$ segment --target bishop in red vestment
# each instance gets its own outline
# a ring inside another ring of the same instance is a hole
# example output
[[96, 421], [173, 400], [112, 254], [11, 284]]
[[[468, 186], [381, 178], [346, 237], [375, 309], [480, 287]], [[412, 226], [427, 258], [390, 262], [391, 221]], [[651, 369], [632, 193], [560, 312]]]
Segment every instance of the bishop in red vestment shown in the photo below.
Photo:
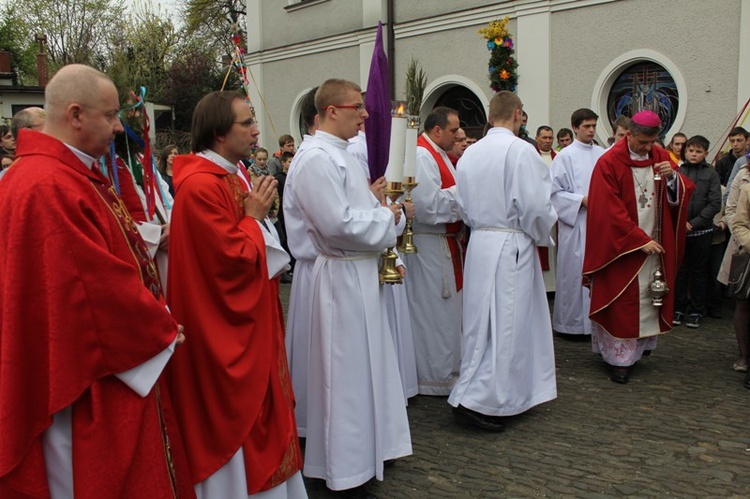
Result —
[[[193, 116], [202, 116], [213, 108], [219, 114], [227, 113], [230, 121], [228, 131], [204, 130], [193, 122], [193, 148], [201, 154], [176, 157], [173, 163], [175, 196], [171, 227], [168, 281], [168, 298], [171, 310], [191, 338], [189, 347], [180, 349], [174, 356], [171, 375], [174, 398], [194, 483], [200, 485], [242, 454], [248, 494], [254, 494], [280, 485], [299, 471], [302, 465], [293, 410], [294, 404], [284, 345], [282, 317], [275, 283], [268, 276], [264, 238], [258, 220], [263, 220], [271, 201], [253, 217], [246, 208], [247, 186], [237, 177], [237, 162], [247, 154], [258, 133], [247, 104], [234, 93], [209, 93], [196, 108]], [[275, 181], [265, 178], [253, 191], [253, 196], [261, 196], [265, 185]], [[221, 484], [219, 490], [225, 491], [229, 485]]]
[[[113, 134], [123, 130], [116, 119], [118, 104], [116, 88], [104, 75], [82, 65], [64, 66], [47, 86], [48, 114], [45, 134], [21, 129], [17, 162], [0, 184], [0, 447], [0, 498], [46, 498], [53, 494], [86, 498], [143, 497], [193, 497], [185, 462], [165, 386], [159, 381], [142, 396], [116, 376], [137, 367], [164, 352], [176, 339], [179, 327], [166, 308], [156, 270], [127, 210], [106, 179], [79, 158], [103, 153]], [[57, 418], [62, 412], [71, 415], [65, 429], [71, 438], [67, 456], [51, 456], [48, 429], [61, 426]], [[69, 89], [81, 86], [86, 81], [84, 97]], [[79, 83], [66, 88], [61, 79]], [[47, 476], [62, 476], [62, 482], [56, 482]], [[63, 134], [70, 144], [57, 139]], [[60, 464], [70, 469], [61, 474]]]
[[[591, 290], [590, 318], [603, 333], [617, 340], [635, 340], [654, 336], [671, 330], [674, 305], [674, 280], [681, 261], [686, 227], [686, 207], [694, 187], [691, 181], [671, 169], [668, 153], [663, 149], [652, 145], [658, 136], [660, 123], [654, 112], [644, 111], [633, 116], [634, 126], [624, 140], [620, 140], [599, 158], [591, 178], [588, 203], [587, 237], [583, 269], [584, 283], [588, 282]], [[663, 306], [657, 307], [651, 304], [647, 284], [657, 266], [661, 267], [665, 282], [670, 290], [663, 299]], [[612, 381], [627, 382], [627, 369], [644, 353], [643, 348], [626, 359], [618, 359], [602, 350], [605, 361], [618, 368], [613, 371]], [[656, 168], [662, 172], [661, 189], [653, 179]], [[653, 240], [658, 226], [662, 228], [659, 241]], [[620, 343], [620, 352], [626, 343]]]

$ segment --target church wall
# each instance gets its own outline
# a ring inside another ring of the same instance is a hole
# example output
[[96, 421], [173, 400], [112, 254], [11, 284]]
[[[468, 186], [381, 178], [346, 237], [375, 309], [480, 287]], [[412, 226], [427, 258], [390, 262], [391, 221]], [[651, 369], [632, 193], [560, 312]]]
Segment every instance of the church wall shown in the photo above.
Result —
[[686, 117], [681, 130], [689, 136], [700, 132], [715, 143], [736, 113], [739, 46], [740, 0], [704, 0], [688, 3], [683, 0], [663, 0], [657, 3], [647, 0], [628, 0], [578, 9], [553, 13], [551, 23], [551, 124], [554, 128], [569, 127], [569, 116], [577, 107], [590, 107], [594, 84], [601, 73], [611, 61], [622, 54], [635, 49], [650, 49], [661, 53], [673, 62], [681, 72], [687, 87], [687, 101], [681, 96], [681, 106], [686, 106]]
[[286, 0], [261, 0], [262, 28], [262, 44], [263, 50], [291, 45], [334, 35], [351, 32], [362, 29], [363, 10], [361, 1], [347, 0], [331, 0], [291, 11], [284, 8], [286, 4]]
[[[260, 144], [269, 149], [277, 150], [277, 140], [279, 135], [290, 133], [290, 117], [295, 97], [304, 91], [318, 85], [329, 78], [342, 78], [359, 82], [359, 50], [357, 46], [349, 48], [266, 63], [263, 66], [263, 77], [265, 82], [265, 92], [263, 96], [268, 106], [277, 135], [273, 130], [263, 109], [260, 117], [264, 120]], [[261, 108], [262, 104], [254, 101], [255, 108]]]
[[412, 58], [416, 59], [426, 72], [428, 85], [437, 78], [449, 74], [460, 75], [473, 81], [484, 90], [488, 100], [493, 94], [489, 86], [489, 80], [487, 76], [487, 65], [490, 54], [485, 43], [476, 31], [484, 25], [480, 24], [475, 26], [459, 28], [444, 32], [429, 33], [424, 35], [396, 40], [395, 74], [396, 78], [396, 96], [400, 99], [405, 98], [405, 92], [406, 70]]
[[408, 21], [430, 17], [437, 16], [444, 14], [464, 11], [464, 10], [505, 3], [501, 1], [473, 0], [396, 0], [394, 3], [394, 17], [396, 23], [402, 23]]

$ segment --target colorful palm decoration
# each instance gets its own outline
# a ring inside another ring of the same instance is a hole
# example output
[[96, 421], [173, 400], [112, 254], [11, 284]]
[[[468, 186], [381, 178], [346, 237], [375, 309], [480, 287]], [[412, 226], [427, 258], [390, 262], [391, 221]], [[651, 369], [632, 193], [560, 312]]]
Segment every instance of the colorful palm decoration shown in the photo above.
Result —
[[487, 47], [491, 52], [491, 56], [489, 62], [489, 76], [491, 88], [496, 92], [503, 90], [516, 91], [518, 80], [517, 68], [518, 64], [514, 56], [514, 43], [507, 28], [510, 18], [506, 16], [504, 19], [491, 21], [487, 27], [483, 28], [478, 31], [487, 42]]

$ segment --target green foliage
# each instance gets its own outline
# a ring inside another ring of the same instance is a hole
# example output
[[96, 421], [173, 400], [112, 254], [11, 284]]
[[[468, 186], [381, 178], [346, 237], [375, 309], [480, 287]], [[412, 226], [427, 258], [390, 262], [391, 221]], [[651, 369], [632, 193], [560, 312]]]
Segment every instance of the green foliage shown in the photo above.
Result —
[[82, 63], [103, 69], [109, 60], [113, 42], [124, 29], [124, 7], [122, 2], [115, 0], [13, 0], [10, 4], [18, 15], [25, 21], [29, 33], [47, 35], [49, 64], [51, 73], [63, 65], [74, 63]]
[[18, 76], [18, 84], [25, 85], [36, 85], [36, 55], [37, 49], [33, 34], [29, 30], [26, 24], [9, 3], [0, 8], [0, 49], [10, 52], [13, 66]]
[[184, 20], [188, 36], [200, 36], [212, 48], [223, 53], [230, 53], [232, 49], [232, 43], [229, 35], [233, 33], [240, 34], [244, 39], [245, 32], [246, 0], [186, 0], [184, 10]]
[[[175, 109], [175, 127], [179, 130], [190, 130], [193, 110], [198, 101], [209, 92], [221, 89], [224, 76], [220, 63], [214, 51], [210, 50], [199, 40], [189, 40], [180, 47], [179, 54], [170, 68], [166, 80], [167, 84], [164, 93], [164, 102], [173, 105]], [[238, 80], [230, 77], [229, 82]]]
[[113, 45], [113, 51], [106, 72], [114, 81], [120, 93], [121, 100], [125, 99], [129, 91], [144, 86], [147, 90], [147, 101], [162, 102], [169, 75], [169, 69], [176, 57], [180, 40], [180, 36], [169, 18], [150, 11], [137, 9], [128, 18], [125, 28]]
[[406, 88], [407, 114], [417, 116], [419, 116], [427, 80], [426, 74], [416, 59], [412, 59], [407, 69], [406, 76]]

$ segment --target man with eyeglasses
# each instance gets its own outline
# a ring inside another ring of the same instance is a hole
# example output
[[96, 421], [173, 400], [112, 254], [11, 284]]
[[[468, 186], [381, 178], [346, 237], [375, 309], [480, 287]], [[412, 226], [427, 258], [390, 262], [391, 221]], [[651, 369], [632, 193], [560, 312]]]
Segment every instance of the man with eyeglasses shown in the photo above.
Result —
[[447, 154], [453, 166], [455, 167], [458, 161], [469, 144], [465, 131], [460, 127], [454, 139], [453, 147], [447, 153]]
[[298, 212], [318, 253], [311, 276], [311, 329], [308, 373], [306, 449], [304, 471], [306, 476], [325, 480], [328, 487], [342, 497], [374, 497], [361, 487], [373, 477], [382, 480], [385, 461], [409, 455], [412, 451], [408, 422], [395, 349], [390, 333], [382, 288], [378, 281], [378, 256], [383, 249], [395, 245], [397, 224], [401, 215], [401, 204], [384, 205], [370, 192], [364, 172], [347, 150], [348, 140], [357, 135], [359, 127], [368, 116], [358, 85], [345, 80], [331, 79], [321, 85], [314, 96], [320, 125], [310, 144], [297, 153], [291, 168]]
[[191, 336], [190, 347], [176, 352], [171, 368], [173, 396], [197, 498], [236, 498], [263, 492], [293, 499], [307, 498], [300, 471], [302, 463], [294, 416], [294, 403], [283, 340], [283, 324], [276, 282], [269, 279], [280, 271], [272, 264], [272, 251], [267, 248], [264, 227], [276, 190], [276, 180], [269, 176], [261, 176], [250, 192], [244, 170], [239, 169], [240, 160], [248, 158], [260, 132], [245, 97], [235, 92], [213, 92], [201, 98], [193, 113], [191, 148], [194, 154], [174, 157], [173, 179], [176, 195], [171, 222], [168, 297], [169, 307]]
[[424, 123], [424, 132], [418, 140], [416, 179], [419, 185], [412, 191], [416, 217], [413, 224], [414, 241], [419, 253], [402, 255], [408, 270], [405, 280], [412, 320], [420, 395], [448, 396], [458, 376], [461, 357], [461, 292], [463, 279], [462, 256], [459, 241], [464, 229], [459, 206], [456, 199], [455, 170], [446, 153], [452, 149], [460, 129], [458, 111], [445, 107], [438, 107], [428, 114]]
[[0, 387], [0, 497], [191, 497], [192, 489], [183, 485], [189, 476], [168, 395], [161, 371], [184, 336], [167, 309], [155, 266], [126, 209], [107, 179], [93, 166], [122, 128], [116, 117], [119, 106], [117, 89], [106, 75], [85, 65], [71, 65], [61, 68], [45, 87], [46, 124], [43, 132], [21, 129], [16, 164], [0, 184], [0, 246], [4, 260], [0, 268], [0, 333], [2, 376]]

